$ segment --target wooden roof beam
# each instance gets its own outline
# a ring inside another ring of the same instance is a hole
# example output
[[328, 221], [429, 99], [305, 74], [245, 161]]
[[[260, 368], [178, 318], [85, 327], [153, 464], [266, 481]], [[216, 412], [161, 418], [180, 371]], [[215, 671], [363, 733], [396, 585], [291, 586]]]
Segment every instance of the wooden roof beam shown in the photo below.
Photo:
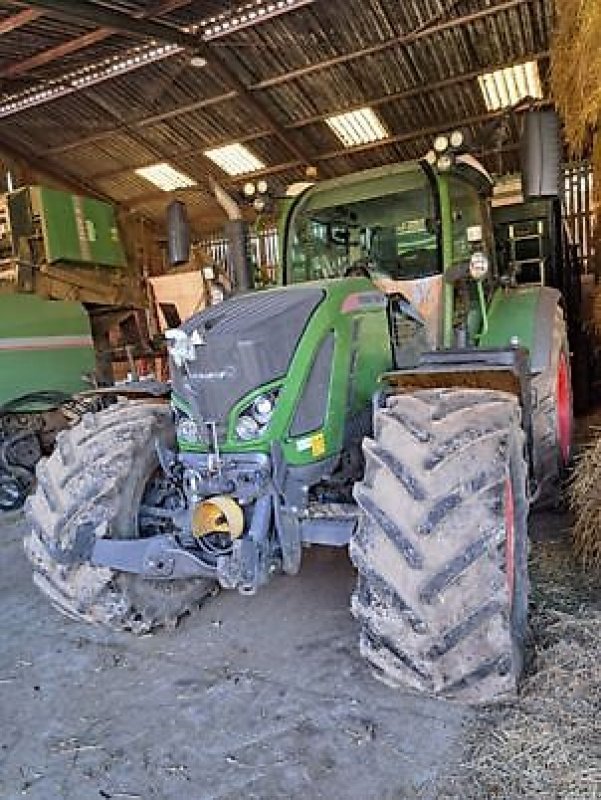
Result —
[[[515, 59], [489, 64], [479, 69], [457, 74], [449, 78], [425, 85], [415, 86], [408, 89], [375, 98], [370, 98], [361, 103], [350, 106], [333, 109], [325, 114], [318, 114], [298, 120], [286, 127], [295, 128], [301, 128], [322, 121], [327, 117], [353, 111], [368, 105], [373, 108], [382, 106], [396, 101], [408, 99], [421, 95], [426, 91], [432, 93], [447, 89], [476, 79], [485, 72], [490, 72], [506, 68], [515, 64]], [[523, 55], [523, 60], [539, 61], [549, 57], [549, 51], [545, 50], [535, 53]]]
[[31, 9], [25, 9], [1, 21], [0, 22], [0, 35], [12, 32], [30, 23], [43, 16], [44, 12], [39, 10]]
[[[122, 175], [133, 172], [141, 168], [148, 167], [156, 163], [157, 159], [147, 160], [142, 163], [137, 163], [132, 165], [90, 174], [86, 176], [93, 180], [107, 180]], [[171, 162], [178, 162], [189, 157], [198, 156], [204, 158], [203, 149], [197, 146], [191, 148], [179, 149], [174, 152], [169, 152], [162, 150], [161, 159]], [[272, 135], [271, 130], [264, 130], [236, 137], [236, 142], [242, 144], [252, 141], [265, 136]], [[220, 143], [208, 145], [204, 149], [213, 149], [222, 146]], [[231, 143], [231, 138], [223, 145]], [[219, 168], [216, 168], [220, 174]]]
[[0, 70], [0, 77], [13, 78], [63, 58], [68, 55], [77, 52], [101, 41], [113, 35], [114, 31], [104, 28], [100, 28], [51, 48], [41, 51], [26, 59], [8, 64]]
[[[108, 38], [116, 33], [116, 29], [105, 27], [100, 27], [88, 33], [66, 41], [61, 44], [35, 54], [26, 59], [6, 65], [0, 71], [0, 77], [14, 78], [40, 67], [59, 60], [70, 54], [80, 51]], [[160, 16], [190, 4], [191, 0], [161, 0], [150, 9], [137, 16], [136, 19], [144, 19], [151, 16]], [[33, 15], [34, 20], [45, 12], [32, 10], [26, 13]], [[0, 24], [0, 33], [3, 31]]]
[[[334, 150], [315, 156], [314, 161], [318, 163], [342, 156], [366, 152], [390, 144], [397, 144], [427, 136], [434, 136], [442, 132], [487, 122], [501, 118], [512, 111], [508, 107], [498, 110], [462, 118], [453, 121], [437, 123], [418, 130], [393, 136], [379, 141], [353, 147]], [[540, 108], [552, 106], [551, 100], [536, 101], [536, 106]]]
[[[65, 144], [52, 147], [44, 151], [44, 155], [52, 156], [68, 152], [79, 147], [84, 146], [105, 140], [111, 136], [126, 132], [133, 124], [137, 127], [145, 127], [139, 121], [126, 125], [122, 124], [113, 127]], [[237, 92], [233, 91], [229, 92], [204, 99], [193, 104], [195, 110], [203, 109], [238, 97]], [[149, 120], [156, 121], [160, 121], [171, 116], [176, 116], [178, 109], [175, 109], [170, 112], [143, 119], [144, 124]]]
[[76, 0], [28, 0], [29, 5], [40, 8], [54, 16], [61, 17], [69, 20], [110, 29], [138, 38], [146, 40], [156, 40], [187, 47], [196, 47], [197, 37], [171, 25], [140, 17], [134, 17], [124, 13], [115, 11], [106, 6], [96, 5], [86, 1]]

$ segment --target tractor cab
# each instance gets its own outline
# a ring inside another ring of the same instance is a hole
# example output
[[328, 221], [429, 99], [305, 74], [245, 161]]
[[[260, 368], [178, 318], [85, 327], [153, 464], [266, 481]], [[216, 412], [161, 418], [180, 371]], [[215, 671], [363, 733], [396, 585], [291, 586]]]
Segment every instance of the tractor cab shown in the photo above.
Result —
[[492, 181], [481, 165], [473, 158], [448, 152], [431, 163], [427, 159], [374, 169], [324, 182], [303, 191], [289, 205], [282, 229], [283, 255], [282, 281], [286, 284], [352, 276], [368, 276], [380, 290], [391, 298], [390, 308], [396, 319], [408, 319], [421, 325], [425, 349], [475, 344], [482, 327], [485, 302], [494, 274], [495, 257], [488, 199], [492, 191]]

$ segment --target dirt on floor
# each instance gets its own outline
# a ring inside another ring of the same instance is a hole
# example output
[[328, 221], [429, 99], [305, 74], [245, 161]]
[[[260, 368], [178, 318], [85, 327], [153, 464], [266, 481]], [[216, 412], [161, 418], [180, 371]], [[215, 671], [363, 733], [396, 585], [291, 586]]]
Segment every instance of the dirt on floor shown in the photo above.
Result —
[[252, 599], [225, 591], [175, 629], [139, 638], [117, 634], [66, 619], [57, 613], [31, 582], [30, 569], [23, 555], [19, 524], [0, 528], [0, 602], [2, 609], [0, 668], [0, 798], [47, 800], [91, 800], [97, 798], [160, 800], [313, 800], [413, 800], [437, 797], [434, 788], [439, 776], [461, 753], [462, 727], [471, 713], [451, 704], [395, 691], [375, 681], [357, 652], [358, 631], [347, 606], [355, 578], [345, 551], [320, 548], [308, 550], [301, 576], [278, 578]]
[[321, 548], [308, 550], [300, 576], [278, 578], [252, 599], [225, 592], [173, 630], [137, 638], [63, 619], [31, 583], [30, 569], [21, 551], [21, 523], [0, 524], [0, 602], [3, 610], [0, 638], [0, 798], [44, 800], [110, 798], [125, 800], [313, 800], [433, 800], [439, 798], [470, 800], [537, 798], [569, 800], [601, 798], [601, 718], [599, 653], [601, 606], [599, 577], [584, 577], [571, 556], [567, 535], [570, 520], [563, 514], [537, 514], [531, 518], [532, 630], [531, 664], [518, 703], [474, 712], [455, 705], [393, 690], [375, 681], [357, 653], [357, 630], [347, 606], [355, 577], [345, 552]]

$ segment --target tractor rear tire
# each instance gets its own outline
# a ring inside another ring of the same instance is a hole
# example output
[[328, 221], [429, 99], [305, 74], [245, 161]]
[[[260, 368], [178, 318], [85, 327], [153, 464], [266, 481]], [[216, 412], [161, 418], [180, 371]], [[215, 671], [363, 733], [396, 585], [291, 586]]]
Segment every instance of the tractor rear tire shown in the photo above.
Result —
[[114, 629], [143, 633], [161, 625], [174, 626], [180, 617], [215, 591], [216, 583], [206, 579], [160, 581], [93, 566], [77, 550], [77, 535], [85, 524], [95, 538], [138, 538], [138, 512], [145, 488], [159, 467], [154, 443], [158, 436], [167, 444], [173, 443], [174, 433], [169, 408], [163, 405], [125, 401], [99, 412], [85, 414], [80, 424], [58, 434], [55, 452], [37, 465], [37, 489], [26, 503], [26, 516], [31, 527], [25, 541], [25, 551], [34, 568], [34, 581], [63, 613], [80, 620], [104, 624]]
[[352, 612], [361, 624], [360, 651], [385, 683], [471, 703], [484, 703], [514, 695], [522, 671], [527, 624], [528, 575], [527, 570], [527, 468], [519, 405], [515, 397], [500, 391], [472, 389], [434, 390], [388, 398], [386, 407], [375, 412], [373, 439], [364, 439], [365, 479], [355, 486], [355, 497], [364, 513], [351, 542], [350, 555], [358, 571], [357, 587], [352, 599]]
[[563, 311], [557, 306], [552, 341], [550, 362], [546, 369], [532, 379], [532, 417], [534, 472], [537, 487], [535, 501], [537, 506], [559, 505], [561, 501], [561, 488], [566, 469], [571, 459], [571, 453], [573, 426], [573, 401], [570, 368], [570, 355], [565, 321]]

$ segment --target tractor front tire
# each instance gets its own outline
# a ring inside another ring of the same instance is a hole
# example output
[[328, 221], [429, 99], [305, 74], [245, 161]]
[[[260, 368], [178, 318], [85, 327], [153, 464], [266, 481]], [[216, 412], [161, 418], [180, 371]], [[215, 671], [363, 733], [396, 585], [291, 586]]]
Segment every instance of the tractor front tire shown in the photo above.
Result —
[[515, 695], [523, 664], [523, 651], [527, 628], [528, 577], [527, 572], [527, 468], [518, 399], [504, 392], [474, 389], [428, 390], [388, 398], [386, 407], [375, 412], [373, 439], [363, 440], [366, 465], [364, 480], [355, 486], [355, 496], [364, 514], [351, 541], [350, 555], [358, 571], [357, 587], [352, 599], [352, 612], [361, 624], [360, 651], [385, 683], [470, 703], [485, 703]]
[[138, 513], [145, 488], [159, 467], [155, 447], [156, 438], [172, 444], [174, 435], [169, 408], [159, 404], [121, 402], [103, 411], [85, 414], [80, 424], [58, 434], [55, 451], [37, 465], [37, 488], [26, 504], [26, 516], [31, 528], [25, 540], [25, 551], [34, 568], [34, 582], [64, 614], [80, 620], [103, 624], [115, 629], [143, 633], [161, 625], [174, 626], [180, 617], [215, 591], [215, 582], [203, 579], [163, 581], [145, 579], [139, 576], [93, 566], [78, 551], [78, 533], [83, 529], [92, 530], [94, 537], [129, 539], [138, 537]]

